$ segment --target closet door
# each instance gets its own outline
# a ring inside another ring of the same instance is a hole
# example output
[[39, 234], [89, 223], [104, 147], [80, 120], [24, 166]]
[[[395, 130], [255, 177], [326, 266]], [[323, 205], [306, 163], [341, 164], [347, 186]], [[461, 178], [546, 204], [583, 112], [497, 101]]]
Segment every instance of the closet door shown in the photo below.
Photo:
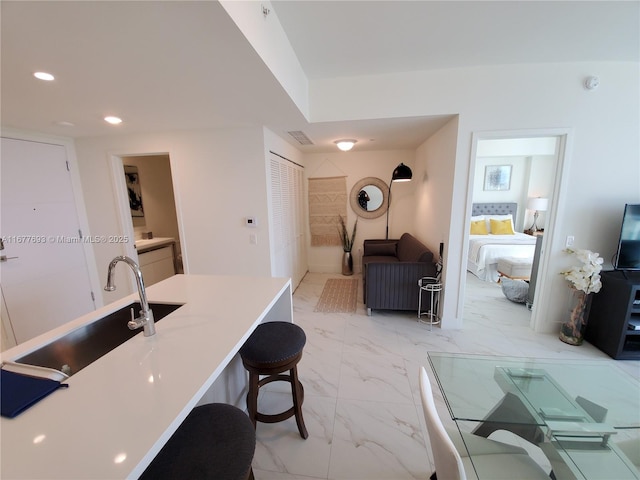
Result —
[[271, 247], [272, 267], [273, 277], [291, 277], [293, 289], [299, 284], [307, 270], [305, 241], [304, 232], [304, 201], [305, 197], [303, 173], [302, 167], [271, 153], [270, 161], [272, 242]]

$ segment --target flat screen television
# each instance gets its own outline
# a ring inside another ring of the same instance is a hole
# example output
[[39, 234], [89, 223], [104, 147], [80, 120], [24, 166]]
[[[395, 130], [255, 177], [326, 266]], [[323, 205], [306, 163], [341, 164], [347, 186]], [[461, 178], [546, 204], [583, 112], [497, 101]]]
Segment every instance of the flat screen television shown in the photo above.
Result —
[[614, 266], [615, 270], [640, 270], [640, 204], [626, 204], [625, 207], [617, 252], [615, 259]]

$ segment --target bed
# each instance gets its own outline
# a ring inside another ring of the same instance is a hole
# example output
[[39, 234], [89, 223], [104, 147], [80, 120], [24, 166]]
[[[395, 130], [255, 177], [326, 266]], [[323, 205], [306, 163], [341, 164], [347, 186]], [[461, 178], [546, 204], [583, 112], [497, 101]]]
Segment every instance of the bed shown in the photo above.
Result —
[[[472, 209], [471, 227], [470, 231], [467, 270], [482, 280], [490, 282], [497, 282], [499, 275], [497, 269], [498, 258], [507, 257], [528, 258], [533, 259], [535, 249], [536, 237], [515, 231], [513, 227], [517, 209], [517, 203], [474, 203]], [[485, 231], [474, 227], [481, 226], [485, 224]], [[494, 232], [490, 231], [492, 223], [496, 228]], [[508, 226], [512, 226], [507, 234]]]

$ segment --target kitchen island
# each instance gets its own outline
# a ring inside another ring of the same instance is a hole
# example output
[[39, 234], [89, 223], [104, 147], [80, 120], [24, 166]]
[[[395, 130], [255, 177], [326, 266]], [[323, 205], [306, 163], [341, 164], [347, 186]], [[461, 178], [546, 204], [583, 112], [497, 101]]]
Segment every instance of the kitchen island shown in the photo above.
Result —
[[[212, 401], [231, 403], [243, 408], [246, 377], [236, 353], [257, 325], [265, 321], [293, 321], [290, 279], [194, 275], [177, 275], [147, 288], [149, 302], [185, 304], [157, 323], [155, 336], [145, 337], [140, 333], [66, 380], [70, 388], [56, 391], [14, 419], [2, 418], [0, 425], [1, 454], [0, 475], [3, 479], [25, 478], [96, 479], [138, 478], [195, 405]], [[137, 300], [137, 295], [133, 294], [2, 353], [2, 361], [11, 361], [83, 325], [87, 324]]]

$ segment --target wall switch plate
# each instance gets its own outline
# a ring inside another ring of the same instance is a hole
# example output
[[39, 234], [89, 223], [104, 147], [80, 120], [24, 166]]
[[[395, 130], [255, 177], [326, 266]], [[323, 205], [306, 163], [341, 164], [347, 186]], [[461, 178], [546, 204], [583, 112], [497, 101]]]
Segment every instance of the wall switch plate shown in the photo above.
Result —
[[568, 237], [567, 235], [565, 246], [567, 248], [572, 247], [574, 244], [574, 240], [575, 240], [574, 236], [570, 235]]
[[255, 228], [257, 225], [257, 219], [254, 217], [246, 217], [245, 219], [245, 223], [247, 227], [250, 227]]
[[257, 245], [257, 234], [253, 233], [249, 235], [249, 243], [252, 245]]

